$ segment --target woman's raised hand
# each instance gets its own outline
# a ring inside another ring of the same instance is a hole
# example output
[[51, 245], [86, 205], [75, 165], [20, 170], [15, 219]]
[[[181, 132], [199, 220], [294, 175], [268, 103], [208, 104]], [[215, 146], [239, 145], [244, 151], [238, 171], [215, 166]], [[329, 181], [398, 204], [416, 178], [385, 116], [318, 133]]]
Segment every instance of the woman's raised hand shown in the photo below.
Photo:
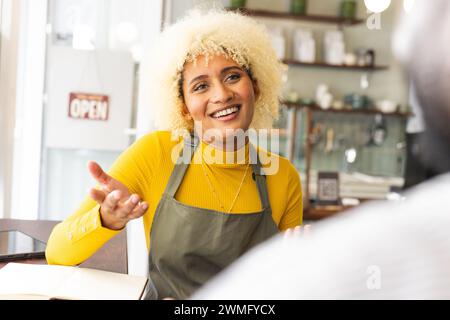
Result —
[[113, 178], [104, 172], [100, 165], [93, 161], [88, 161], [88, 167], [89, 171], [93, 177], [99, 184], [101, 186], [101, 190], [92, 187], [89, 192], [90, 197], [100, 204], [100, 213], [102, 224], [105, 227], [114, 230], [118, 230], [123, 229], [130, 220], [138, 218], [144, 215], [149, 206], [144, 202], [140, 202], [140, 197], [136, 194], [131, 194], [126, 186], [119, 181]]

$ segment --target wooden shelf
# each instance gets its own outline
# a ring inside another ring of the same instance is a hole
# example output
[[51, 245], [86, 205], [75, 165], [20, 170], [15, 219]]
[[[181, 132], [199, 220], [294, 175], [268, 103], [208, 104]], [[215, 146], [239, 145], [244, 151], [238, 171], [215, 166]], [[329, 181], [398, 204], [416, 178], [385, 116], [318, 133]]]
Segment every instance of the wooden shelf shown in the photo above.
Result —
[[318, 220], [330, 217], [340, 213], [349, 209], [353, 208], [355, 207], [343, 206], [328, 206], [324, 207], [313, 207], [305, 208], [303, 215], [303, 220]]
[[243, 14], [251, 16], [268, 18], [283, 19], [321, 23], [333, 24], [342, 25], [355, 25], [360, 24], [365, 21], [361, 19], [348, 19], [337, 16], [315, 15], [301, 15], [284, 12], [273, 11], [242, 8], [237, 9], [231, 8], [227, 8], [227, 10], [232, 11], [237, 11]]
[[397, 112], [389, 113], [384, 113], [380, 111], [372, 109], [339, 109], [341, 110], [333, 109], [323, 109], [316, 105], [304, 105], [299, 103], [295, 103], [283, 101], [281, 103], [286, 106], [292, 108], [299, 108], [297, 109], [307, 108], [313, 111], [320, 112], [336, 113], [347, 114], [363, 114], [372, 115], [381, 114], [386, 116], [407, 117], [412, 116], [412, 113]]
[[314, 67], [327, 68], [344, 70], [361, 71], [379, 71], [386, 70], [390, 67], [386, 66], [354, 66], [340, 65], [336, 65], [328, 64], [323, 62], [307, 63], [297, 61], [290, 59], [286, 59], [282, 61], [282, 62], [286, 64], [294, 66], [307, 67]]
[[330, 205], [322, 206], [315, 204], [305, 204], [304, 209], [304, 214], [303, 216], [304, 220], [318, 220], [330, 217], [348, 210], [356, 208], [361, 205], [369, 202], [374, 201], [374, 199], [359, 198], [360, 204], [356, 205]]

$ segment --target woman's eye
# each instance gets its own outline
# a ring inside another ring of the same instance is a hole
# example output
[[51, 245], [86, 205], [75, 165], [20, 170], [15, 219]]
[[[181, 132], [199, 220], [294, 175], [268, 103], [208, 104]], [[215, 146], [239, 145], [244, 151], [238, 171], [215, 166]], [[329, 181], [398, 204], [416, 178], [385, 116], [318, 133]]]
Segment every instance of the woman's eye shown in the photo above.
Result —
[[241, 75], [239, 74], [233, 74], [229, 75], [226, 79], [226, 81], [233, 81], [241, 78]]
[[207, 85], [205, 84], [200, 84], [196, 86], [195, 86], [193, 90], [195, 92], [200, 91], [206, 89]]

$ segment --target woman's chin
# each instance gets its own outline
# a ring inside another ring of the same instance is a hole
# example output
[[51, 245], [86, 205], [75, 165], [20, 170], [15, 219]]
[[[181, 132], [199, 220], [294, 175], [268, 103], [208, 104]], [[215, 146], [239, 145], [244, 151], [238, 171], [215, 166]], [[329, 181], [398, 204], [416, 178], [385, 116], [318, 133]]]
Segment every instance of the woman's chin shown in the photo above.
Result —
[[223, 141], [224, 140], [238, 138], [245, 137], [248, 127], [246, 126], [237, 125], [235, 126], [228, 126], [224, 128], [220, 128], [220, 135]]
[[233, 140], [244, 141], [249, 126], [246, 122], [240, 121], [233, 121], [233, 123], [214, 123], [202, 124], [203, 127], [197, 127], [196, 132], [202, 132], [202, 140], [208, 143], [221, 144], [229, 140]]

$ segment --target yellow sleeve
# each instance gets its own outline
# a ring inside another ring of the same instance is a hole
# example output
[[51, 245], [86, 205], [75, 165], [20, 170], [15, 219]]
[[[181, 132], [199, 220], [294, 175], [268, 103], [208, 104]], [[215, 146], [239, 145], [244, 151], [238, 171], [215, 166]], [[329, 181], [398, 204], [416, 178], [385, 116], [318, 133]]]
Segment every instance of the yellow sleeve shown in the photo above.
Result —
[[279, 230], [281, 231], [298, 226], [302, 224], [303, 216], [303, 206], [302, 191], [300, 179], [299, 175], [295, 167], [289, 162], [288, 186], [287, 195], [287, 203], [286, 210], [281, 219], [279, 226]]
[[[70, 265], [76, 265], [81, 263], [91, 256], [109, 240], [120, 232], [102, 227], [99, 210], [99, 205], [88, 196], [82, 203], [76, 212], [57, 225], [53, 230], [48, 241], [46, 251], [46, 259], [49, 264]], [[157, 152], [148, 152], [158, 140], [155, 132], [146, 136], [136, 142], [121, 154], [112, 166], [108, 173], [110, 175], [121, 182], [128, 187], [130, 193], [137, 193], [143, 200], [145, 186], [151, 180], [155, 162], [157, 162]]]
[[[78, 211], [67, 219], [55, 226], [49, 238], [46, 249], [46, 258], [48, 264], [68, 265], [72, 266], [80, 264], [87, 259], [93, 254], [111, 238], [120, 232], [104, 228], [101, 224], [99, 209], [99, 205], [92, 204], [93, 200], [86, 199]], [[82, 210], [85, 208], [90, 208], [92, 209]]]

